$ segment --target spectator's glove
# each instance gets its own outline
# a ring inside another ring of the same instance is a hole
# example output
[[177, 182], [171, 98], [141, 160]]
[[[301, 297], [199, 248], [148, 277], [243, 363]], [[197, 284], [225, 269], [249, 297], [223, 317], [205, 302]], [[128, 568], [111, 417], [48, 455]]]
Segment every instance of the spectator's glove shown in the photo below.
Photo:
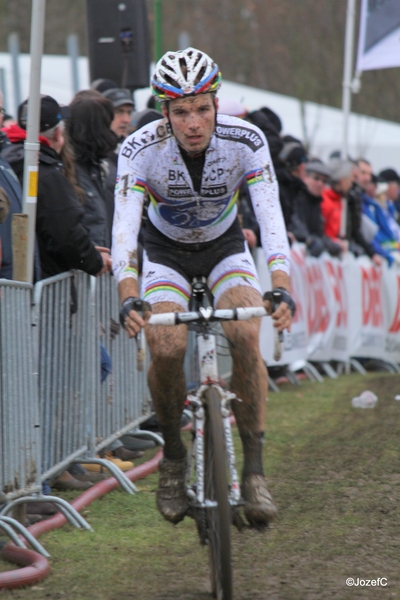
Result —
[[147, 302], [137, 297], [127, 297], [122, 304], [119, 315], [121, 326], [125, 329], [125, 320], [129, 315], [130, 311], [133, 310], [137, 312], [143, 312], [152, 310], [151, 305]]
[[291, 312], [292, 316], [294, 316], [296, 309], [296, 305], [293, 299], [289, 293], [285, 288], [281, 287], [276, 287], [271, 291], [264, 293], [263, 299], [272, 302], [274, 312], [278, 307], [281, 302], [283, 302], [287, 304]]

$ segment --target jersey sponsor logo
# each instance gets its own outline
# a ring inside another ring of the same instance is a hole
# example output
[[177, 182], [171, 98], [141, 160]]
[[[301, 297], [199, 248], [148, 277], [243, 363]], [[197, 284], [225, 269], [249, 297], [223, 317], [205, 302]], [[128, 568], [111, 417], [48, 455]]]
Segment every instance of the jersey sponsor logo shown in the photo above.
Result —
[[254, 130], [243, 127], [234, 127], [223, 125], [216, 125], [216, 136], [223, 139], [237, 141], [246, 145], [251, 148], [255, 152], [264, 145], [264, 143], [260, 135]]
[[206, 187], [202, 187], [201, 191], [201, 195], [204, 197], [208, 198], [226, 195], [227, 191], [227, 186], [226, 184], [223, 184], [219, 185]]
[[207, 226], [215, 223], [225, 210], [229, 201], [229, 197], [211, 201], [198, 198], [172, 206], [158, 203], [157, 210], [162, 219], [174, 226], [185, 229], [193, 229]]
[[135, 133], [132, 137], [128, 138], [121, 152], [121, 155], [131, 160], [144, 148], [162, 141], [167, 136], [170, 134], [170, 128], [166, 125], [159, 125], [156, 130], [155, 134], [148, 130], [141, 131], [140, 136], [135, 136]]
[[187, 184], [186, 180], [185, 179], [185, 172], [178, 169], [169, 169], [168, 172], [168, 180], [171, 182], [176, 182], [177, 184], [181, 183], [182, 184]]
[[168, 196], [172, 198], [180, 198], [193, 197], [194, 195], [190, 187], [188, 186], [169, 186], [168, 189]]
[[224, 175], [224, 169], [220, 167], [216, 169], [215, 168], [211, 169], [204, 177], [204, 182], [208, 184], [209, 181], [214, 182], [221, 179]]

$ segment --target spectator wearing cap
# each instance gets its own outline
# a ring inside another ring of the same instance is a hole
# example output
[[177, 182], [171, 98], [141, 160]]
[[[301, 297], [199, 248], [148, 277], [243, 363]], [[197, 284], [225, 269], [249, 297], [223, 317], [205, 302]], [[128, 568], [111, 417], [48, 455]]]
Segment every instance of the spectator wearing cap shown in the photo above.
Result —
[[388, 202], [392, 202], [396, 211], [396, 219], [400, 224], [400, 201], [399, 197], [400, 187], [400, 177], [396, 170], [392, 168], [388, 168], [381, 171], [378, 175], [378, 180], [388, 184], [387, 195]]
[[114, 110], [111, 100], [94, 90], [85, 90], [77, 93], [69, 105], [70, 117], [66, 124], [67, 134], [72, 146], [75, 159], [75, 167], [78, 184], [83, 191], [85, 196], [83, 205], [85, 210], [84, 223], [89, 233], [89, 237], [94, 244], [102, 247], [109, 248], [111, 243], [111, 226], [105, 191], [105, 173], [102, 161], [115, 149], [117, 142], [117, 137], [110, 127], [114, 117]]
[[324, 224], [321, 209], [322, 197], [322, 193], [329, 180], [329, 169], [319, 159], [314, 159], [306, 163], [305, 168], [305, 189], [301, 190], [295, 199], [291, 220], [288, 227], [288, 231], [291, 232], [298, 241], [306, 244], [308, 252], [313, 256], [318, 257], [324, 251], [328, 251], [332, 256], [337, 256], [342, 252], [342, 247], [324, 233]]
[[[22, 212], [22, 194], [20, 184], [12, 168], [4, 158], [0, 155], [0, 278], [12, 279], [13, 275], [12, 266], [12, 239], [11, 226], [13, 214]], [[5, 133], [0, 131], [0, 153], [10, 144]], [[3, 95], [0, 89], [0, 129], [3, 127], [3, 120], [6, 112], [3, 106]]]
[[348, 249], [357, 256], [367, 254], [377, 266], [383, 261], [371, 245], [364, 237], [361, 230], [361, 195], [359, 190], [353, 188], [356, 168], [354, 161], [334, 157], [328, 163], [330, 178], [330, 184], [322, 192], [323, 200], [321, 207], [324, 220], [324, 230], [326, 235], [341, 245], [343, 251]]
[[[131, 131], [132, 116], [134, 107], [134, 102], [130, 90], [114, 86], [103, 91], [99, 89], [104, 97], [110, 100], [113, 106], [114, 116], [110, 127], [117, 137], [117, 142], [115, 148], [109, 152], [107, 156], [103, 159], [102, 164], [105, 171], [104, 190], [108, 224], [109, 230], [108, 235], [111, 240], [111, 236], [114, 210], [114, 195], [117, 171], [118, 156], [121, 144]], [[158, 114], [160, 119], [160, 112]]]

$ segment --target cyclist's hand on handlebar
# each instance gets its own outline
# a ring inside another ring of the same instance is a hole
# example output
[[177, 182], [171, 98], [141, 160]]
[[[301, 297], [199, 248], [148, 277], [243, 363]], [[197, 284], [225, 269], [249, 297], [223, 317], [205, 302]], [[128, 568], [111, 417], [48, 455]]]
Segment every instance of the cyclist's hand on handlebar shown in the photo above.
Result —
[[293, 314], [295, 314], [296, 306], [294, 301], [287, 290], [278, 286], [270, 292], [265, 293], [263, 298], [265, 308], [272, 317], [273, 321], [273, 326], [277, 328], [280, 333], [286, 328], [290, 332]]
[[284, 302], [281, 302], [276, 310], [271, 314], [273, 321], [273, 326], [277, 328], [280, 333], [285, 329], [290, 332], [291, 329], [292, 315], [288, 305]]
[[136, 337], [145, 324], [149, 317], [151, 312], [151, 304], [136, 297], [130, 297], [125, 299], [120, 310], [120, 322], [122, 326], [127, 332], [129, 338]]

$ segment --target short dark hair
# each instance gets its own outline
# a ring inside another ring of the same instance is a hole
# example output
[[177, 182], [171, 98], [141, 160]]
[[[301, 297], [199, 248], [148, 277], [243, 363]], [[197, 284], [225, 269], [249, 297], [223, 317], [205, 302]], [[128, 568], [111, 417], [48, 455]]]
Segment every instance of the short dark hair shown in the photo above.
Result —
[[86, 163], [96, 162], [105, 157], [116, 147], [117, 141], [117, 137], [110, 127], [114, 117], [114, 110], [112, 102], [100, 93], [94, 90], [85, 90], [77, 93], [69, 105], [70, 111], [70, 117], [66, 123], [67, 131], [73, 147], [75, 156], [78, 161]]

